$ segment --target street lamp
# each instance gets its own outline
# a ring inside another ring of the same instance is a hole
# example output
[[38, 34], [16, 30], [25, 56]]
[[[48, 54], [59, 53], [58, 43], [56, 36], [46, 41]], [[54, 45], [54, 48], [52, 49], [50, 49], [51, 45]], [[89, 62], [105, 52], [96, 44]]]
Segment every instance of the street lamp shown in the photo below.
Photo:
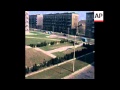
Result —
[[68, 29], [68, 40], [69, 38], [69, 27]]
[[54, 25], [53, 27], [53, 34], [54, 32]]
[[76, 35], [73, 37], [75, 37], [74, 44], [74, 53], [73, 60], [74, 58], [73, 63], [73, 72], [76, 70], [74, 70], [75, 58], [75, 45], [76, 39]]

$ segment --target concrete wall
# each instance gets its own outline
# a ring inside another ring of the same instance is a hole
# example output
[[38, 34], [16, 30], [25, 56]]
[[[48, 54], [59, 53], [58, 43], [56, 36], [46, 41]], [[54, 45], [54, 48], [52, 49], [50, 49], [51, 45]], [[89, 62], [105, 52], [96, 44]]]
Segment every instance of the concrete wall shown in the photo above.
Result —
[[27, 34], [29, 31], [29, 12], [27, 11], [25, 11], [25, 30]]
[[43, 15], [37, 15], [37, 26], [41, 28], [42, 30], [43, 28]]
[[77, 25], [78, 27], [79, 15], [77, 14], [72, 14], [72, 23], [71, 28], [74, 29], [76, 28]]

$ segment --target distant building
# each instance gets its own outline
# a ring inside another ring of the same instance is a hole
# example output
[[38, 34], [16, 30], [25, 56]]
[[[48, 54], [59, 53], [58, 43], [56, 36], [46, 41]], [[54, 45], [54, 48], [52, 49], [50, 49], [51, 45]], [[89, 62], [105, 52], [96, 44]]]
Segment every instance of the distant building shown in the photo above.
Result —
[[86, 27], [85, 36], [89, 38], [94, 38], [94, 12], [89, 12], [87, 13], [86, 14]]
[[29, 33], [29, 12], [27, 11], [25, 11], [25, 33]]
[[30, 15], [29, 18], [29, 22], [30, 28], [41, 29], [43, 29], [43, 15]]
[[[53, 31], [57, 32], [68, 33], [68, 31], [69, 31], [69, 35], [74, 29], [75, 32], [75, 30], [78, 25], [78, 19], [79, 15], [75, 13], [58, 13], [54, 14], [47, 14], [43, 15], [43, 28], [44, 30]], [[69, 28], [69, 30], [67, 29]]]
[[81, 34], [85, 34], [86, 21], [87, 20], [82, 20], [78, 22], [78, 33]]

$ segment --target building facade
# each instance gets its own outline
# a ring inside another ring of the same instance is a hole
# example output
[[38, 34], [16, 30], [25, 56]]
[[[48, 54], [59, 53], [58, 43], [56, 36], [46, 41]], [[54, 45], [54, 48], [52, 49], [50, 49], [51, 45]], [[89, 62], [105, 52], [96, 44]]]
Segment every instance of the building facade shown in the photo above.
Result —
[[85, 34], [86, 21], [87, 20], [82, 20], [78, 22], [78, 33], [81, 34]]
[[94, 38], [94, 12], [89, 12], [87, 13], [86, 14], [86, 27], [85, 36], [89, 38]]
[[47, 14], [43, 15], [43, 30], [53, 31], [57, 32], [68, 33], [68, 30], [70, 34], [70, 31], [76, 29], [76, 28], [78, 25], [78, 23], [79, 15], [75, 13], [57, 13], [55, 14]]
[[43, 15], [30, 15], [29, 18], [29, 22], [30, 28], [41, 29], [43, 29]]
[[29, 12], [27, 11], [25, 11], [25, 33], [29, 33]]

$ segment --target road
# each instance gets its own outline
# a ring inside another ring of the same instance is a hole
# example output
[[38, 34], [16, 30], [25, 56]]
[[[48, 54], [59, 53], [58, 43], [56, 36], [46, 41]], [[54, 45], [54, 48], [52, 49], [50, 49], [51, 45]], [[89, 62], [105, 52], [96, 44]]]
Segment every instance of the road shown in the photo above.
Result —
[[94, 66], [93, 65], [89, 65], [83, 68], [68, 76], [64, 77], [64, 79], [94, 79]]

